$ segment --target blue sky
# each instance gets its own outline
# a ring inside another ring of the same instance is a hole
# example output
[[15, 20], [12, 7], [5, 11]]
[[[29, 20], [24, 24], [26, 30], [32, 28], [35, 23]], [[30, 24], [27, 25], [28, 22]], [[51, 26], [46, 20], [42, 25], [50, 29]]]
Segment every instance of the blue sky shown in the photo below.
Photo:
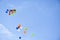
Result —
[[[60, 10], [59, 12], [60, 8], [60, 1], [58, 0], [0, 0], [0, 39], [3, 40], [59, 40], [60, 38], [60, 30], [59, 32], [60, 28], [60, 24], [59, 26], [60, 22]], [[28, 27], [28, 30], [26, 36], [23, 36], [22, 31], [24, 30], [22, 30], [19, 32], [17, 32], [16, 28], [18, 24], [21, 24], [23, 28], [26, 27]], [[12, 9], [15, 8], [16, 10], [16, 12], [14, 16], [10, 16], [4, 12], [8, 9]], [[31, 37], [32, 32], [33, 33], [36, 35], [33, 37]], [[18, 39], [19, 36], [23, 37], [21, 38], [23, 39]]]

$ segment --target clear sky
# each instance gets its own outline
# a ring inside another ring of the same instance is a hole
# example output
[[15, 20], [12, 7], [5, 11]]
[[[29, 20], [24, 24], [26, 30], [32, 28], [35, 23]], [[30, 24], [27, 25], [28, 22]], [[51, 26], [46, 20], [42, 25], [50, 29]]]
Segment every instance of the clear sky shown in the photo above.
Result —
[[[0, 0], [0, 40], [60, 40], [60, 1], [58, 0]], [[19, 32], [17, 32], [16, 28], [18, 24], [21, 24], [23, 28], [24, 27], [28, 27], [28, 30], [26, 36], [22, 36], [24, 35], [22, 33], [23, 29]], [[16, 10], [16, 12], [14, 16], [10, 16], [6, 13], [5, 13], [7, 9], [12, 9], [15, 8]], [[33, 38], [31, 35], [33, 32], [35, 35]], [[21, 36], [23, 38], [20, 39], [17, 37]]]

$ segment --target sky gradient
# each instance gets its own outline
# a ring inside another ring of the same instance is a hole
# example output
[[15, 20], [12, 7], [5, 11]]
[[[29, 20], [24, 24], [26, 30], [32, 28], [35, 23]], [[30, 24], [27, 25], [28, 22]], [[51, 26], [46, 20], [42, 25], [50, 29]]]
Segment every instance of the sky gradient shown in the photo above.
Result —
[[[58, 0], [0, 0], [0, 40], [60, 40], [60, 1]], [[23, 28], [26, 27], [28, 27], [28, 30], [26, 36], [22, 36], [24, 35], [22, 33], [23, 29], [19, 32], [17, 32], [16, 28], [18, 24], [21, 24]], [[10, 16], [6, 13], [5, 13], [7, 9], [14, 9], [15, 7], [16, 11], [16, 12], [14, 16]], [[33, 37], [31, 37], [32, 32], [33, 33], [36, 35]], [[20, 36], [23, 38], [21, 39], [17, 38]]]

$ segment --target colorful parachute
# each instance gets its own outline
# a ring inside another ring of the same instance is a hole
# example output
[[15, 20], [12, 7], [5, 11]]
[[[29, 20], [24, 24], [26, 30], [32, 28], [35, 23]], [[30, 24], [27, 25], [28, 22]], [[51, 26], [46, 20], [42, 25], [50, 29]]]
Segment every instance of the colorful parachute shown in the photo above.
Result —
[[8, 13], [10, 15], [14, 15], [16, 11], [16, 9], [8, 10], [7, 8], [6, 13]]

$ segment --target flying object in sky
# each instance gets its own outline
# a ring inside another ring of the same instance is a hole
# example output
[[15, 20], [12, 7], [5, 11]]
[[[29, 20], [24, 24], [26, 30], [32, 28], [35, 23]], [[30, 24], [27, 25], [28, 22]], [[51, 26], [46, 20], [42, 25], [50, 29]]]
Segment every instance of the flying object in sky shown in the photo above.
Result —
[[26, 27], [24, 27], [23, 34], [26, 35], [27, 33], [28, 28]]
[[7, 9], [6, 12], [7, 13], [10, 15], [14, 15], [16, 11], [16, 9], [10, 9], [12, 10]]
[[18, 38], [21, 39], [21, 37]]
[[17, 31], [20, 31], [21, 28], [22, 30], [22, 28], [21, 24], [18, 24], [17, 28], [16, 26]]

